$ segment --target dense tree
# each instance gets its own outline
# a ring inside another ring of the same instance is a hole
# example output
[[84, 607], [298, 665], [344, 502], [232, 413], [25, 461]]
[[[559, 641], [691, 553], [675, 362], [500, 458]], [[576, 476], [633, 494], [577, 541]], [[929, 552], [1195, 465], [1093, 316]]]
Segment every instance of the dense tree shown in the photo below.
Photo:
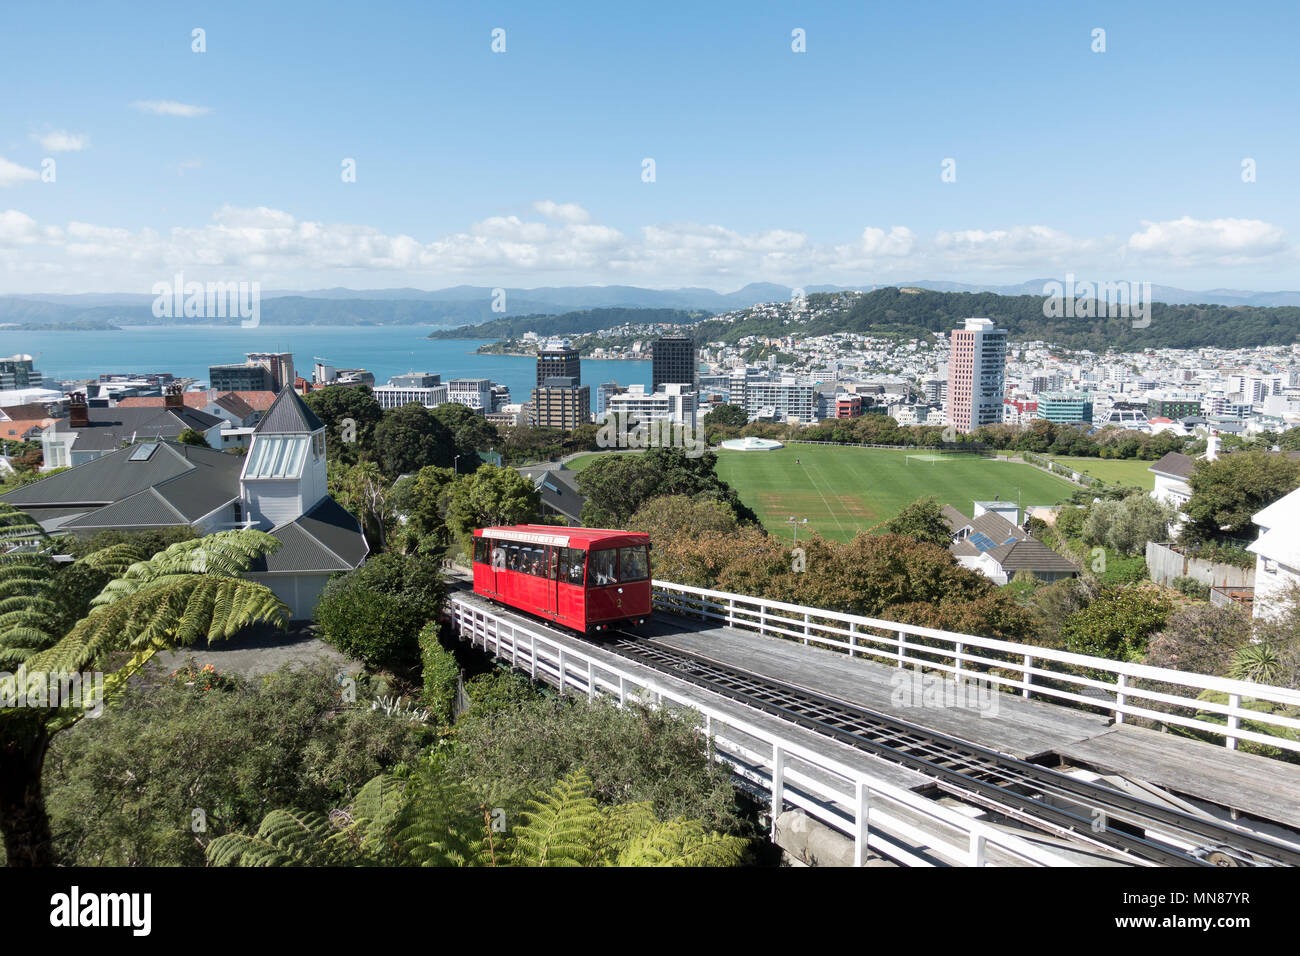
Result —
[[740, 428], [749, 423], [748, 414], [743, 407], [731, 404], [722, 404], [713, 409], [704, 416], [703, 424], [707, 426], [726, 426]]
[[1061, 627], [1067, 649], [1078, 653], [1122, 661], [1140, 661], [1145, 653], [1149, 637], [1164, 625], [1171, 610], [1170, 602], [1157, 589], [1140, 587], [1106, 587], [1087, 605], [1069, 616]]
[[735, 514], [726, 504], [716, 499], [693, 499], [683, 495], [668, 495], [648, 499], [626, 523], [627, 530], [646, 532], [650, 535], [652, 560], [657, 548], [668, 543], [685, 529], [698, 533], [733, 533], [739, 528]]
[[163, 672], [129, 688], [105, 715], [57, 738], [46, 761], [45, 781], [59, 864], [85, 866], [202, 866], [206, 843], [223, 834], [255, 827], [270, 807], [295, 806], [324, 814], [343, 803], [370, 778], [401, 762], [415, 761], [432, 736], [431, 727], [372, 707], [364, 677], [355, 700], [342, 700], [334, 667], [320, 663], [246, 680], [224, 674], [212, 689], [185, 686], [182, 673], [168, 678]]
[[323, 591], [315, 611], [315, 618], [324, 639], [343, 653], [361, 660], [371, 667], [409, 668], [418, 661], [420, 654], [418, 638], [426, 623], [437, 616], [445, 599], [446, 591], [437, 558], [420, 554], [409, 555], [387, 552], [373, 557], [354, 571], [332, 579]]
[[900, 535], [946, 548], [952, 541], [952, 532], [944, 518], [936, 497], [932, 496], [926, 498], [918, 499], [901, 510], [885, 524], [885, 530], [890, 533]]
[[[106, 694], [113, 695], [161, 649], [227, 638], [252, 623], [284, 621], [288, 609], [264, 586], [239, 577], [257, 559], [280, 545], [276, 539], [259, 531], [244, 530], [220, 533], [175, 544], [145, 562], [126, 544], [78, 559], [89, 567], [110, 572], [112, 578], [66, 631], [60, 624], [71, 617], [54, 599], [58, 590], [57, 579], [44, 555], [15, 553], [0, 561], [0, 575], [7, 612], [0, 622], [0, 654], [18, 673], [1, 679], [0, 695], [9, 698], [29, 681], [65, 678], [89, 669], [106, 671]], [[50, 865], [54, 859], [41, 775], [50, 740], [85, 716], [85, 699], [77, 701], [60, 700], [48, 707], [0, 706], [0, 823], [9, 865]]]
[[1181, 533], [1181, 540], [1191, 544], [1252, 537], [1252, 515], [1300, 486], [1300, 463], [1281, 454], [1259, 451], [1248, 451], [1221, 456], [1212, 461], [1199, 460], [1188, 481], [1193, 493], [1182, 509], [1187, 519]]
[[456, 460], [457, 452], [454, 438], [450, 430], [426, 408], [418, 404], [413, 403], [386, 411], [375, 429], [376, 456], [385, 474], [391, 479], [431, 465], [450, 468], [459, 464]]
[[336, 386], [313, 389], [304, 396], [305, 403], [327, 427], [327, 440], [331, 458], [350, 464], [362, 459], [375, 457], [375, 429], [383, 417], [383, 410], [367, 386]]
[[362, 461], [355, 464], [338, 467], [330, 476], [330, 489], [340, 504], [359, 518], [365, 535], [372, 551], [383, 550], [386, 546], [389, 532], [395, 520], [389, 498], [390, 486], [379, 466], [374, 461]]
[[394, 511], [406, 518], [405, 529], [420, 540], [433, 535], [436, 546], [445, 547], [449, 542], [450, 536], [446, 528], [445, 519], [447, 504], [447, 493], [456, 478], [452, 469], [427, 466], [415, 474], [403, 478], [394, 485], [390, 497], [390, 504]]
[[534, 523], [540, 521], [540, 494], [533, 484], [513, 469], [484, 465], [471, 475], [464, 475], [455, 480], [447, 493], [446, 522], [450, 533], [460, 538], [463, 546], [467, 548], [474, 529], [489, 526]]
[[681, 448], [655, 447], [638, 454], [611, 454], [600, 457], [578, 475], [579, 487], [586, 499], [582, 514], [583, 523], [590, 527], [623, 527], [636, 511], [651, 498], [663, 495], [682, 495], [693, 498], [718, 500], [731, 509], [741, 522], [757, 522], [757, 516], [715, 472], [716, 454], [708, 451], [694, 458]]
[[476, 413], [466, 406], [456, 402], [446, 402], [433, 408], [431, 414], [444, 425], [452, 435], [457, 455], [461, 456], [459, 468], [465, 471], [473, 471], [482, 461], [477, 453], [494, 449], [500, 442], [500, 436], [495, 426], [488, 421], [484, 415]]
[[1085, 543], [1093, 546], [1102, 545], [1124, 555], [1143, 553], [1148, 541], [1162, 542], [1169, 538], [1169, 526], [1176, 516], [1176, 510], [1145, 493], [1139, 492], [1120, 500], [1100, 500], [1089, 506], [1079, 528], [1079, 534]]
[[211, 447], [203, 434], [191, 428], [186, 428], [181, 431], [177, 437], [177, 441], [182, 444], [203, 447]]

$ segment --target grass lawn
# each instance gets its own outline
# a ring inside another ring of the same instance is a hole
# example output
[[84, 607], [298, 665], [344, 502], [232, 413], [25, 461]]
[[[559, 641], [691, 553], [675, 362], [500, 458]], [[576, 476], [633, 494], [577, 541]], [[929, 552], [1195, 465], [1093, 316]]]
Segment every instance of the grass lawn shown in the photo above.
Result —
[[[968, 458], [933, 463], [907, 460], [906, 450], [823, 446], [791, 445], [767, 452], [718, 451], [718, 472], [759, 515], [769, 532], [791, 537], [787, 517], [808, 518], [805, 528], [839, 540], [850, 540], [857, 532], [881, 524], [917, 498], [932, 495], [969, 516], [973, 500], [1019, 499], [1025, 505], [1051, 505], [1068, 498], [1077, 486], [1030, 465], [1000, 460]], [[599, 452], [570, 461], [567, 467], [577, 472], [591, 464]]]
[[1135, 486], [1151, 491], [1154, 487], [1154, 474], [1147, 470], [1154, 462], [1134, 459], [1103, 459], [1086, 457], [1049, 456], [1053, 459], [1075, 470], [1089, 475], [1109, 484]]

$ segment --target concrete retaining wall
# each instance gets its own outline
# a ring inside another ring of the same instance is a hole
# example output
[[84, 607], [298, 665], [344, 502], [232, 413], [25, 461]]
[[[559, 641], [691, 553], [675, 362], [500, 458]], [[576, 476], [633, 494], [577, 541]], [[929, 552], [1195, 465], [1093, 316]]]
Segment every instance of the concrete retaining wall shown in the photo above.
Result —
[[1203, 559], [1185, 556], [1172, 548], [1155, 542], [1148, 542], [1146, 548], [1146, 565], [1153, 581], [1168, 586], [1178, 577], [1190, 577], [1210, 587], [1253, 587], [1255, 582], [1254, 568], [1243, 568], [1232, 565], [1211, 562]]

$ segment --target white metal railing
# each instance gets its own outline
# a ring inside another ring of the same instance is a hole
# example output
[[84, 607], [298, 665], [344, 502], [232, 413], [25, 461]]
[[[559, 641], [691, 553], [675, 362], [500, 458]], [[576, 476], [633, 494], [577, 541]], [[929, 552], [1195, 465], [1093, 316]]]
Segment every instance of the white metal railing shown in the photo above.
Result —
[[[1300, 753], [1300, 741], [1286, 735], [1286, 731], [1300, 731], [1300, 718], [1249, 709], [1249, 701], [1300, 708], [1300, 691], [1244, 681], [1125, 662], [725, 592], [653, 580], [655, 606], [663, 610], [714, 620], [736, 627], [847, 652], [851, 656], [887, 661], [901, 667], [912, 665], [962, 678], [972, 677], [1031, 696], [1086, 705], [1109, 713], [1117, 724], [1132, 716], [1219, 735], [1230, 750], [1244, 740]], [[1227, 703], [1199, 699], [1197, 695], [1205, 690], [1227, 695]], [[1191, 713], [1152, 710], [1146, 703], [1168, 704]], [[1175, 686], [1175, 693], [1144, 686], [1140, 682]], [[1225, 723], [1203, 719], [1202, 714], [1221, 715]], [[1242, 727], [1244, 721], [1263, 726], [1260, 730]], [[1180, 689], [1192, 689], [1191, 697]]]
[[990, 865], [989, 852], [996, 849], [996, 862], [1011, 865], [1074, 866], [1073, 861], [1021, 837], [999, 829], [829, 757], [822, 752], [650, 679], [628, 662], [617, 663], [558, 639], [536, 626], [526, 626], [460, 594], [449, 597], [449, 616], [460, 636], [535, 678], [557, 686], [561, 694], [616, 697], [621, 707], [632, 701], [651, 707], [669, 707], [696, 713], [717, 759], [729, 765], [735, 774], [771, 794], [772, 827], [787, 804], [854, 839], [856, 865], [863, 865], [869, 848], [906, 865]]

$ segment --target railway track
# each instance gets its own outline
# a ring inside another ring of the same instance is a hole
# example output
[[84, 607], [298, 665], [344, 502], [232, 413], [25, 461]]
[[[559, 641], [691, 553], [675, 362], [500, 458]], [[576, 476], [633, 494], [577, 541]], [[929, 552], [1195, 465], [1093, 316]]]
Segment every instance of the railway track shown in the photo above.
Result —
[[1300, 850], [1230, 825], [1153, 803], [1122, 792], [955, 738], [862, 706], [750, 672], [625, 631], [613, 631], [614, 640], [596, 645], [686, 681], [932, 778], [938, 791], [1039, 830], [1066, 838], [1137, 864], [1176, 866], [1300, 866]]

